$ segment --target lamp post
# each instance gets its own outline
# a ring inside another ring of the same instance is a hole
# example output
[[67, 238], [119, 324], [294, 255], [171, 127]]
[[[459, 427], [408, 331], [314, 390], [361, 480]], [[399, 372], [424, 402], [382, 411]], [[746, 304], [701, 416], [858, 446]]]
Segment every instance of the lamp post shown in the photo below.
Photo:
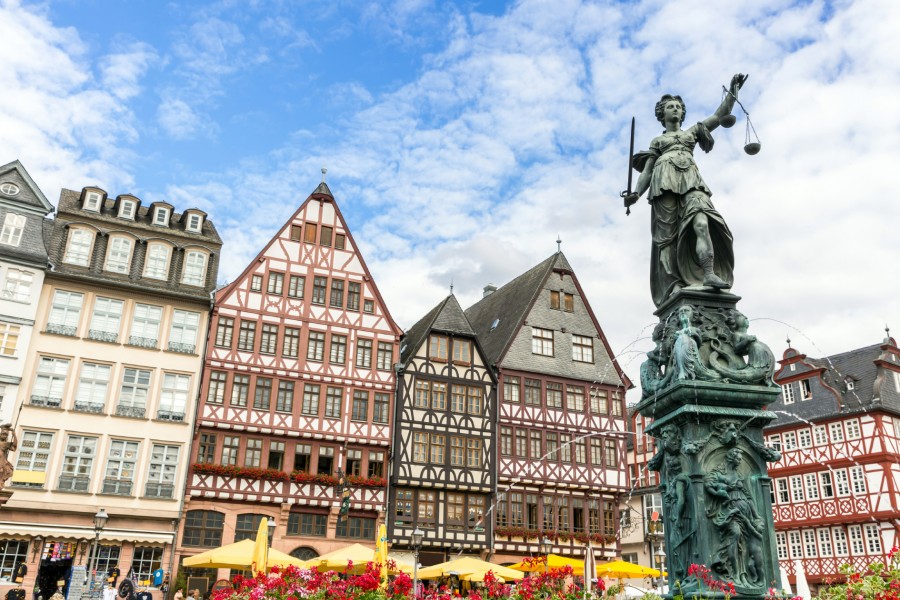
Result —
[[660, 585], [659, 585], [661, 592], [664, 586], [667, 579], [663, 574], [664, 572], [664, 566], [666, 555], [664, 549], [664, 545], [662, 541], [660, 541], [659, 548], [657, 554], [657, 562], [658, 568], [660, 572], [660, 579], [659, 577]]
[[93, 522], [95, 534], [92, 555], [91, 566], [88, 572], [88, 577], [90, 578], [89, 593], [90, 597], [94, 598], [94, 587], [96, 578], [94, 574], [98, 558], [99, 550], [99, 540], [101, 531], [104, 529], [109, 517], [104, 508], [100, 508], [93, 518]]
[[268, 561], [269, 549], [271, 545], [274, 540], [274, 534], [276, 526], [276, 522], [274, 518], [270, 517], [267, 521], [267, 539], [265, 556], [264, 573], [268, 573]]
[[412, 534], [412, 542], [414, 553], [414, 581], [413, 592], [414, 598], [418, 598], [418, 574], [419, 550], [423, 540], [424, 532], [417, 527]]
[[547, 573], [549, 565], [549, 555], [552, 549], [553, 543], [548, 537], [544, 537], [539, 544], [539, 552], [545, 557], [544, 573]]

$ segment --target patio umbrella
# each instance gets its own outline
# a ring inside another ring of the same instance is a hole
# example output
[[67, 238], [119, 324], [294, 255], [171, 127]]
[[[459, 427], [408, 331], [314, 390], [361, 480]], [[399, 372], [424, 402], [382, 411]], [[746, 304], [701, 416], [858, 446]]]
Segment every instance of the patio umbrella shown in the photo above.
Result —
[[584, 571], [584, 561], [554, 554], [549, 554], [545, 557], [540, 556], [517, 563], [509, 566], [509, 568], [524, 572], [542, 572], [545, 570], [551, 570], [569, 566], [573, 567], [573, 574], [578, 575], [582, 575]]
[[585, 557], [582, 571], [583, 575], [585, 596], [586, 598], [591, 596], [593, 581], [596, 575], [596, 562], [592, 543], [589, 542], [586, 548]]
[[255, 574], [258, 572], [267, 572], [266, 564], [268, 557], [268, 520], [264, 517], [260, 522], [254, 546], [251, 567], [251, 572]]
[[520, 571], [478, 559], [474, 557], [462, 557], [418, 570], [418, 579], [436, 579], [444, 576], [453, 575], [461, 576], [482, 573], [490, 571], [506, 580], [518, 580], [523, 578], [525, 574]]
[[[485, 577], [487, 573], [493, 570], [487, 570], [489, 571], [475, 572], [458, 576], [463, 581], [476, 582], [483, 582]], [[499, 583], [505, 583], [505, 579], [502, 577], [494, 574], [495, 580]]]
[[809, 586], [806, 578], [802, 560], [798, 559], [794, 561], [796, 581], [795, 580], [796, 595], [804, 600], [810, 600], [811, 594]]
[[[248, 539], [210, 550], [184, 559], [183, 565], [187, 567], [211, 568], [250, 569], [254, 561], [254, 550], [256, 545], [254, 540]], [[266, 562], [268, 567], [293, 565], [300, 567], [304, 567], [304, 562], [277, 550], [269, 548]]]
[[[343, 573], [352, 562], [351, 572], [359, 573], [364, 571], [368, 563], [377, 561], [375, 550], [357, 543], [355, 543], [329, 553], [308, 560], [303, 564], [308, 568], [315, 568], [321, 572], [332, 570]], [[412, 566], [404, 563], [397, 562], [396, 569], [390, 572], [395, 573], [399, 572], [412, 573]]]
[[660, 576], [660, 571], [655, 569], [645, 567], [621, 560], [615, 560], [609, 562], [596, 565], [597, 576], [623, 579], [627, 578], [656, 577]]
[[387, 562], [388, 558], [387, 535], [386, 524], [380, 524], [378, 531], [378, 536], [376, 543], [375, 561], [380, 564], [380, 588], [386, 591], [388, 580], [388, 567]]

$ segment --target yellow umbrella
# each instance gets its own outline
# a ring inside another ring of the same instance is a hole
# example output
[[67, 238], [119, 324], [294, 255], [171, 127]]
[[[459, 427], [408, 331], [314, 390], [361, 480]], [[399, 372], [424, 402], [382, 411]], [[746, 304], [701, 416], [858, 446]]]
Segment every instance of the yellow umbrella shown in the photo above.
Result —
[[584, 561], [554, 554], [550, 554], [545, 557], [541, 556], [514, 564], [509, 566], [509, 568], [525, 572], [543, 572], [545, 569], [550, 570], [562, 568], [568, 566], [572, 567], [574, 575], [582, 575], [584, 571]]
[[462, 576], [490, 571], [506, 580], [518, 580], [524, 578], [524, 573], [513, 569], [471, 557], [462, 557], [418, 570], [418, 579], [435, 579], [452, 574]]
[[[211, 568], [249, 569], [253, 566], [254, 560], [255, 541], [247, 539], [204, 552], [184, 559], [183, 565], [187, 567]], [[300, 567], [304, 567], [304, 562], [277, 550], [269, 548], [267, 562], [267, 567], [292, 565]]]
[[268, 557], [268, 521], [265, 517], [260, 520], [260, 522], [254, 546], [253, 556], [253, 560], [251, 564], [251, 571], [254, 575], [258, 572], [267, 573], [266, 565]]
[[[331, 570], [342, 572], [347, 569], [349, 563], [354, 564], [350, 572], [360, 572], [364, 571], [366, 564], [377, 560], [375, 550], [357, 543], [355, 543], [334, 551], [309, 560], [303, 564], [308, 568], [315, 568], [321, 572]], [[401, 572], [412, 573], [412, 566], [397, 562], [397, 568], [392, 573]]]
[[615, 560], [607, 563], [598, 564], [596, 569], [598, 577], [606, 577], [623, 579], [624, 578], [655, 577], [660, 576], [660, 571], [649, 567], [645, 567], [621, 560]]
[[[489, 570], [487, 571], [477, 572], [469, 573], [471, 574], [460, 575], [460, 580], [472, 582], [483, 582], [485, 577], [488, 572], [492, 572]], [[499, 583], [505, 583], [505, 579], [502, 577], [495, 574], [494, 576], [496, 581]]]
[[378, 532], [378, 536], [376, 543], [375, 561], [380, 564], [380, 588], [386, 591], [388, 580], [388, 567], [387, 563], [388, 557], [387, 532], [385, 524], [380, 524]]

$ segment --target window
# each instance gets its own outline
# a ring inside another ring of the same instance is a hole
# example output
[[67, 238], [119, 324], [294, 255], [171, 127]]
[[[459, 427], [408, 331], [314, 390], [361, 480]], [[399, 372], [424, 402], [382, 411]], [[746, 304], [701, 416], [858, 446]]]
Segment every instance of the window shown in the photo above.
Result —
[[802, 558], [803, 556], [802, 540], [800, 531], [789, 531], [788, 533], [790, 550], [792, 558]]
[[818, 541], [820, 554], [823, 557], [832, 557], [832, 548], [830, 530], [826, 528], [822, 528], [817, 530]]
[[331, 292], [329, 302], [329, 306], [334, 307], [343, 307], [344, 299], [344, 281], [342, 280], [333, 279], [331, 285]]
[[882, 543], [879, 525], [875, 524], [865, 524], [864, 527], [866, 541], [868, 553], [872, 555], [878, 555], [882, 554]]
[[374, 396], [373, 417], [373, 422], [385, 424], [389, 422], [389, 413], [390, 395], [388, 394], [375, 392]]
[[542, 436], [541, 431], [537, 430], [530, 430], [529, 457], [533, 459], [540, 459], [542, 456]]
[[558, 451], [559, 449], [558, 434], [554, 432], [546, 432], [545, 436], [546, 442], [546, 451], [545, 455], [546, 459], [553, 461], [559, 461]]
[[83, 266], [88, 266], [92, 244], [94, 237], [93, 233], [84, 229], [70, 229], [68, 242], [65, 253], [63, 258], [63, 262], [74, 265]]
[[563, 293], [563, 310], [570, 312], [574, 312], [574, 296], [571, 294]]
[[121, 440], [112, 440], [110, 444], [105, 476], [102, 488], [102, 493], [107, 494], [130, 495], [132, 490], [135, 466], [138, 455], [139, 444], [137, 442]]
[[123, 375], [116, 415], [143, 418], [145, 413], [150, 383], [151, 372], [147, 370], [127, 367], [123, 371]]
[[604, 440], [604, 456], [606, 468], [616, 468], [618, 465], [618, 452], [617, 445], [615, 440]]
[[261, 377], [257, 376], [255, 384], [255, 389], [253, 407], [254, 409], [268, 411], [270, 406], [272, 387], [272, 378]]
[[363, 517], [350, 517], [339, 522], [336, 529], [336, 537], [366, 540], [373, 539], [375, 534], [375, 519]]
[[250, 468], [259, 468], [262, 456], [262, 439], [256, 438], [248, 438], [246, 441], [246, 447], [244, 457], [244, 466]]
[[154, 208], [153, 215], [153, 220], [152, 224], [159, 226], [168, 226], [169, 210], [164, 207], [159, 206]]
[[19, 446], [15, 469], [23, 471], [46, 473], [48, 460], [52, 445], [53, 434], [48, 432], [30, 431], [24, 429]]
[[500, 426], [500, 454], [503, 455], [508, 456], [512, 455], [512, 428], [505, 426]]
[[850, 542], [852, 553], [857, 556], [861, 556], [865, 554], [865, 547], [863, 541], [862, 531], [860, 525], [851, 525], [847, 527], [847, 531]]
[[313, 289], [311, 302], [314, 304], [318, 304], [325, 305], [325, 300], [327, 285], [327, 278], [325, 277], [315, 276], [313, 282]]
[[162, 280], [168, 279], [170, 250], [169, 246], [158, 243], [150, 243], [147, 249], [144, 270], [144, 276], [150, 278]]
[[261, 341], [259, 351], [262, 354], [275, 355], [277, 348], [278, 326], [273, 324], [262, 324]]
[[821, 480], [822, 498], [830, 498], [834, 497], [834, 490], [832, 481], [832, 477], [830, 472], [823, 472], [819, 474], [820, 482]]
[[301, 409], [301, 413], [305, 415], [317, 416], [319, 412], [319, 406], [320, 386], [315, 384], [305, 384], [304, 388], [302, 405]]
[[263, 279], [261, 274], [254, 274], [251, 278], [251, 291], [256, 292], [262, 292], [262, 279]]
[[808, 558], [814, 558], [818, 557], [815, 530], [803, 530], [802, 535], [803, 533], [805, 556]]
[[319, 244], [323, 246], [331, 246], [332, 238], [333, 228], [329, 226], [322, 225], [320, 228]]
[[471, 363], [471, 355], [472, 343], [468, 340], [453, 339], [453, 359], [454, 363], [463, 364], [467, 365]]
[[798, 444], [800, 448], [810, 448], [812, 444], [811, 431], [808, 429], [802, 429], [797, 432], [798, 440]]
[[[343, 392], [342, 388], [336, 387], [328, 387], [326, 390], [325, 417], [338, 419], [341, 415], [341, 408]], [[356, 409], [354, 401], [354, 411]]]
[[7, 213], [4, 222], [2, 230], [0, 233], [0, 244], [12, 246], [19, 246], [21, 241], [26, 221], [26, 216], [12, 213]]
[[775, 481], [776, 485], [777, 493], [777, 499], [779, 504], [786, 504], [790, 503], [790, 497], [789, 493], [787, 480], [783, 478], [780, 478]]
[[559, 291], [550, 291], [550, 308], [552, 309], [559, 310], [561, 307], [561, 295]]
[[561, 462], [571, 462], [572, 458], [571, 453], [571, 434], [559, 433], [560, 449], [559, 455], [558, 457]]
[[369, 477], [383, 477], [384, 471], [384, 452], [380, 451], [370, 451], [368, 458], [368, 469], [367, 473]]
[[459, 467], [465, 466], [465, 438], [457, 436], [450, 436], [450, 466]]
[[553, 333], [551, 330], [534, 327], [532, 327], [532, 353], [535, 354], [547, 356], [554, 356], [553, 343]]
[[311, 458], [310, 460], [311, 452], [311, 445], [307, 444], [298, 444], [295, 446], [294, 465], [294, 470], [305, 472], [310, 472]]
[[268, 294], [277, 295], [281, 295], [283, 290], [284, 274], [276, 272], [270, 272], [268, 277], [267, 292]]
[[855, 419], [850, 419], [845, 421], [846, 431], [846, 436], [848, 440], [861, 439], [861, 433], [859, 420]]
[[797, 443], [796, 436], [795, 432], [785, 432], [783, 435], [784, 444], [783, 445], [783, 450], [788, 451], [795, 450], [797, 447]]
[[547, 402], [547, 408], [562, 408], [562, 384], [554, 382], [547, 382], [546, 386]]
[[785, 405], [789, 404], [793, 404], [795, 400], [792, 384], [789, 383], [782, 386], [783, 400]]
[[187, 252], [185, 257], [182, 283], [186, 285], [197, 286], [201, 286], [205, 285], [206, 275], [206, 265], [208, 257], [206, 253], [197, 250]]
[[357, 341], [356, 356], [356, 366], [359, 368], [371, 368], [372, 348], [372, 340], [358, 339]]
[[375, 301], [366, 299], [363, 304], [363, 312], [367, 313], [368, 314], [373, 314], [374, 312], [374, 302]]
[[475, 438], [466, 438], [466, 466], [469, 468], [483, 468], [483, 443], [481, 439]]
[[130, 345], [148, 348], [156, 348], [159, 336], [159, 327], [162, 316], [162, 307], [142, 304], [135, 304], [129, 340]]
[[133, 578], [137, 581], [143, 581], [152, 579], [152, 573], [161, 567], [162, 561], [163, 548], [159, 547], [143, 547], [139, 546], [135, 548], [132, 563], [132, 568], [134, 572]]
[[94, 304], [94, 308], [89, 329], [88, 335], [89, 339], [112, 342], [116, 342], [119, 334], [124, 303], [122, 300], [101, 297], [97, 297]]
[[353, 399], [351, 419], [355, 421], [367, 421], [368, 413], [368, 392], [361, 390], [355, 390], [353, 394]]
[[96, 451], [97, 438], [77, 435], [69, 435], [65, 445], [62, 471], [59, 478], [58, 489], [65, 491], [72, 491], [87, 492], [89, 488], [93, 462]]
[[437, 361], [447, 361], [448, 357], [448, 340], [446, 336], [431, 335], [429, 345], [429, 359]]
[[348, 449], [346, 453], [346, 475], [361, 476], [362, 455], [362, 451], [358, 449]]
[[74, 410], [83, 412], [100, 413], [104, 411], [111, 368], [109, 365], [105, 365], [85, 362], [82, 366], [74, 404]]
[[844, 531], [842, 527], [832, 527], [832, 534], [834, 542], [835, 555], [839, 557], [844, 557], [848, 556], [848, 549], [846, 532]]
[[378, 342], [376, 362], [376, 369], [384, 371], [390, 371], [393, 365], [393, 344], [390, 342]]
[[255, 344], [256, 327], [257, 323], [253, 321], [241, 320], [239, 328], [239, 335], [237, 347], [240, 350], [253, 351]]
[[275, 410], [279, 412], [284, 412], [291, 413], [293, 409], [294, 383], [290, 381], [279, 381], [276, 399], [276, 406]]
[[593, 340], [589, 337], [577, 335], [573, 335], [572, 358], [574, 361], [590, 363], [594, 363], [593, 354]]
[[39, 406], [60, 407], [70, 360], [52, 357], [42, 356], [39, 361], [35, 380], [29, 404]]
[[20, 332], [20, 326], [7, 323], [0, 322], [0, 355], [7, 356], [15, 356], [17, 344]]
[[812, 398], [812, 393], [810, 387], [810, 382], [807, 378], [803, 380], [799, 381], [799, 385], [801, 393], [801, 397], [803, 401], [808, 400]]
[[344, 335], [332, 334], [329, 356], [329, 362], [332, 364], [344, 364], [346, 357], [347, 337]]
[[110, 238], [108, 252], [106, 261], [105, 270], [112, 272], [125, 274], [129, 272], [130, 268], [131, 258], [133, 243], [130, 238], [116, 236]]
[[481, 387], [469, 386], [467, 389], [467, 399], [466, 412], [471, 415], [481, 415], [483, 411], [483, 391]]
[[850, 479], [852, 483], [852, 487], [854, 495], [865, 494], [867, 493], [866, 479], [863, 467], [859, 466], [851, 466], [849, 470]]
[[327, 446], [323, 446], [319, 448], [318, 454], [317, 473], [322, 474], [332, 474], [334, 463], [334, 447]]
[[216, 438], [218, 437], [214, 434], [201, 433], [198, 451], [197, 461], [200, 463], [211, 463], [215, 462]]
[[832, 443], [843, 442], [844, 440], [844, 434], [841, 422], [833, 422], [829, 424], [829, 432]]
[[504, 377], [504, 401], [512, 403], [519, 403], [520, 399], [520, 381], [518, 377]]
[[610, 405], [610, 414], [613, 416], [623, 416], [623, 399], [619, 391], [614, 391], [611, 398]]
[[541, 381], [539, 380], [526, 378], [524, 381], [524, 399], [526, 405], [539, 406], [541, 405]]
[[119, 207], [118, 217], [126, 219], [133, 220], [135, 213], [136, 203], [132, 201], [126, 200], [121, 200]]
[[31, 286], [33, 282], [33, 273], [11, 268], [7, 270], [5, 284], [2, 295], [5, 298], [23, 302], [29, 301], [30, 297]]
[[809, 473], [804, 475], [806, 498], [811, 501], [819, 499], [818, 480], [816, 473]]
[[298, 535], [322, 537], [326, 537], [327, 525], [327, 514], [305, 513], [293, 512], [288, 515], [287, 535]]
[[200, 313], [190, 311], [176, 310], [173, 313], [172, 323], [169, 335], [168, 350], [188, 354], [195, 354], [200, 319]]
[[291, 275], [289, 278], [288, 295], [289, 297], [302, 299], [304, 295], [305, 281], [305, 277], [295, 275]]
[[72, 336], [76, 335], [77, 327], [83, 300], [83, 294], [61, 290], [56, 290], [51, 305], [50, 313], [46, 328], [49, 333]]
[[162, 420], [179, 421], [184, 421], [190, 385], [190, 376], [188, 375], [169, 373], [164, 373], [160, 397], [160, 405], [158, 413], [158, 418]]
[[227, 375], [225, 372], [215, 371], [211, 371], [206, 402], [212, 404], [222, 404], [224, 400], [224, 396], [227, 379]]
[[282, 348], [282, 356], [291, 358], [295, 358], [299, 355], [300, 332], [299, 328], [286, 327], [284, 333]]
[[239, 452], [240, 442], [240, 437], [236, 436], [230, 436], [226, 435], [223, 440], [222, 457], [221, 461], [223, 465], [236, 466]]
[[800, 476], [794, 476], [790, 478], [790, 482], [792, 501], [796, 503], [799, 502], [803, 502], [804, 498], [803, 486], [802, 485], [802, 480]]
[[337, 250], [343, 250], [345, 247], [345, 234], [336, 233], [334, 239], [334, 248]]
[[0, 184], [0, 193], [9, 196], [13, 196], [17, 195], [20, 191], [19, 187], [15, 184], [7, 181]]
[[515, 432], [515, 453], [518, 458], [527, 458], [528, 430], [521, 428], [517, 428]]
[[435, 519], [436, 493], [432, 491], [419, 490], [417, 494], [417, 504], [418, 508], [417, 521], [417, 525], [421, 527], [434, 528]]
[[284, 442], [271, 441], [269, 447], [269, 451], [267, 465], [268, 469], [282, 470], [284, 466], [285, 444]]
[[192, 232], [198, 233], [201, 231], [203, 219], [201, 215], [194, 213], [189, 213], [187, 219], [186, 230]]
[[826, 445], [828, 442], [828, 438], [826, 430], [826, 426], [822, 425], [818, 425], [814, 427], [814, 438], [816, 446]]
[[584, 388], [581, 386], [566, 385], [566, 406], [567, 410], [577, 412], [584, 412], [585, 405], [584, 404]]
[[310, 360], [320, 362], [324, 360], [325, 332], [310, 331], [308, 337], [307, 358]]
[[224, 522], [224, 513], [213, 511], [193, 510], [186, 512], [182, 542], [184, 546], [203, 547], [217, 547], [221, 545]]
[[298, 224], [290, 224], [290, 239], [293, 241], [302, 241], [302, 226]]
[[217, 321], [215, 341], [215, 345], [219, 347], [225, 347], [230, 348], [232, 344], [234, 319], [230, 317], [219, 316]]
[[360, 305], [361, 285], [357, 282], [348, 282], [347, 304], [346, 309], [354, 311], [359, 311]]
[[836, 486], [837, 495], [842, 497], [850, 495], [850, 486], [847, 471], [843, 469], [832, 470]]
[[247, 405], [249, 395], [250, 375], [235, 374], [233, 379], [232, 390], [230, 401], [230, 405], [234, 407], [246, 407]]

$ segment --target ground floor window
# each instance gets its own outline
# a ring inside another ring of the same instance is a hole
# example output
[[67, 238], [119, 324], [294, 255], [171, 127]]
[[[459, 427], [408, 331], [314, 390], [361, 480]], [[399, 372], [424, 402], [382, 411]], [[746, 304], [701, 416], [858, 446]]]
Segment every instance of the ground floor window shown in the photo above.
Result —
[[16, 540], [0, 540], [0, 581], [4, 582], [8, 582], [12, 580], [13, 573], [17, 565], [21, 562], [27, 562], [26, 558], [28, 542]]
[[163, 549], [159, 547], [136, 547], [134, 553], [132, 564], [132, 568], [134, 571], [133, 579], [139, 582], [150, 580], [152, 579], [152, 573], [161, 567]]

